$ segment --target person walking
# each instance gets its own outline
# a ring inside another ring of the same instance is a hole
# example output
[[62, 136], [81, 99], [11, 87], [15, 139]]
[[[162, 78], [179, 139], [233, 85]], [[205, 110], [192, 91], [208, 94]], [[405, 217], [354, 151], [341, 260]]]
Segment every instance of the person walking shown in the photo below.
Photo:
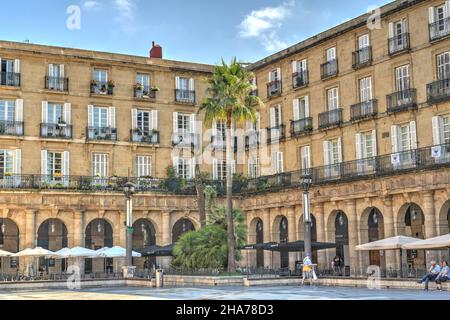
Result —
[[302, 274], [302, 286], [304, 285], [305, 279], [310, 279], [310, 284], [312, 287], [314, 277], [313, 272], [314, 274], [313, 264], [310, 257], [310, 254], [307, 254], [303, 261]]
[[431, 265], [429, 271], [422, 279], [417, 282], [421, 285], [424, 281], [425, 282], [425, 286], [424, 290], [427, 291], [429, 290], [429, 282], [431, 281], [435, 281], [439, 274], [440, 274], [441, 270], [440, 266], [435, 262], [437, 261], [431, 261]]
[[336, 255], [333, 260], [332, 263], [334, 276], [335, 275], [341, 276], [342, 274], [342, 268], [343, 262], [340, 256], [338, 255]]
[[447, 261], [445, 261], [445, 260], [441, 262], [441, 270], [435, 281], [437, 285], [437, 290], [443, 291], [442, 290], [442, 282], [446, 282], [448, 280], [450, 268], [449, 267]]

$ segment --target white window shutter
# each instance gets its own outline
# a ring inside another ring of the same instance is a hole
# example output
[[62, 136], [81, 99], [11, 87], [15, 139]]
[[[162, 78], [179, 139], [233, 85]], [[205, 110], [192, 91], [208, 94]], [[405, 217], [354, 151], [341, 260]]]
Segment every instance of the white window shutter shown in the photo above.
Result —
[[196, 133], [197, 129], [196, 131], [196, 115], [194, 112], [192, 115], [191, 113], [190, 120], [190, 127], [191, 131], [189, 132], [193, 133]]
[[276, 79], [273, 80], [281, 81], [282, 78], [281, 73], [281, 68], [277, 68], [277, 74], [278, 78]]
[[14, 62], [14, 73], [19, 73], [21, 72], [20, 61], [21, 60], [17, 59]]
[[48, 123], [48, 101], [42, 101], [42, 123]]
[[64, 151], [63, 156], [63, 176], [70, 176], [70, 155], [69, 151]]
[[310, 150], [310, 146], [306, 146], [302, 148], [302, 153], [303, 159], [302, 166], [303, 169], [307, 169], [311, 168], [311, 163]]
[[191, 170], [190, 175], [190, 179], [195, 179], [196, 174], [195, 170], [196, 164], [195, 157], [192, 157], [191, 161], [190, 172]]
[[53, 77], [54, 73], [54, 66], [51, 62], [49, 65], [48, 72], [49, 77]]
[[212, 122], [212, 135], [214, 138], [215, 140], [217, 137], [217, 122], [218, 121], [214, 120]]
[[324, 141], [323, 144], [323, 148], [324, 162], [324, 166], [328, 166], [330, 163], [330, 142], [328, 141]]
[[175, 156], [173, 158], [173, 166], [175, 169], [176, 174], [179, 175], [179, 157]]
[[356, 151], [356, 159], [358, 160], [363, 159], [363, 149], [362, 134], [358, 133], [355, 135]]
[[137, 112], [138, 110], [134, 108], [131, 110], [132, 118], [132, 128], [133, 130], [137, 128]]
[[278, 162], [277, 164], [278, 168], [277, 173], [283, 173], [284, 171], [284, 163], [283, 152], [277, 152], [277, 162]]
[[435, 7], [429, 7], [429, 23], [431, 24], [435, 22]]
[[433, 139], [433, 144], [436, 145], [440, 145], [442, 140], [441, 135], [441, 126], [440, 124], [441, 120], [439, 116], [436, 116], [432, 118]]
[[392, 149], [392, 153], [397, 153], [399, 150], [398, 136], [399, 136], [398, 132], [399, 130], [398, 126], [395, 125], [391, 127], [391, 137]]
[[298, 65], [297, 61], [293, 61], [292, 64], [292, 69], [294, 74], [298, 72]]
[[180, 89], [180, 77], [177, 76], [175, 79], [175, 85], [176, 89]]
[[69, 125], [71, 125], [71, 103], [64, 103], [64, 121]]
[[416, 149], [418, 148], [417, 139], [416, 123], [415, 121], [411, 121], [410, 124], [410, 133], [411, 149]]
[[446, 18], [450, 18], [450, 0], [446, 0], [445, 5], [445, 16]]
[[275, 108], [271, 107], [273, 108], [270, 108], [270, 124], [271, 128], [274, 128], [276, 126], [275, 113]]
[[310, 117], [309, 99], [309, 96], [305, 96], [304, 98], [305, 108], [305, 117], [308, 118]]
[[216, 158], [214, 158], [212, 162], [213, 176], [213, 180], [217, 180], [218, 178], [218, 166], [217, 168], [218, 163]]
[[394, 36], [394, 26], [393, 22], [390, 22], [389, 25], [389, 38], [395, 37]]
[[60, 64], [60, 77], [63, 78], [65, 77], [65, 69], [64, 64]]
[[13, 174], [18, 175], [22, 174], [21, 173], [21, 149], [16, 149], [14, 153], [14, 163]]
[[253, 178], [252, 171], [253, 164], [253, 160], [250, 156], [248, 159], [248, 174], [247, 172], [248, 177]]
[[236, 160], [232, 160], [231, 165], [231, 171], [232, 175], [236, 174]]
[[377, 156], [377, 133], [375, 129], [373, 130], [372, 131], [372, 153], [374, 157]]
[[403, 32], [406, 33], [404, 32], [408, 32], [408, 26], [407, 21], [406, 19], [402, 19]]
[[272, 76], [272, 72], [269, 72], [268, 79], [269, 79], [269, 83], [273, 81]]
[[92, 105], [88, 105], [88, 126], [91, 127], [93, 126], [93, 110], [94, 106]]
[[174, 133], [178, 133], [178, 112], [174, 112], [173, 115], [173, 131]]
[[158, 112], [157, 110], [153, 110], [151, 111], [152, 121], [152, 129], [154, 130], [158, 130]]
[[191, 91], [195, 91], [195, 80], [192, 78], [190, 78], [189, 81], [189, 90]]
[[339, 163], [342, 163], [343, 162], [342, 145], [342, 139], [340, 138], [338, 138], [338, 159]]
[[47, 169], [47, 150], [41, 150], [41, 175], [46, 175], [48, 174]]
[[294, 121], [300, 120], [300, 100], [297, 98], [296, 97], [293, 101], [293, 109]]
[[15, 111], [15, 121], [19, 122], [23, 122], [23, 99], [18, 99], [16, 100]]
[[116, 120], [115, 107], [110, 107], [109, 110], [109, 127], [114, 128], [116, 128]]

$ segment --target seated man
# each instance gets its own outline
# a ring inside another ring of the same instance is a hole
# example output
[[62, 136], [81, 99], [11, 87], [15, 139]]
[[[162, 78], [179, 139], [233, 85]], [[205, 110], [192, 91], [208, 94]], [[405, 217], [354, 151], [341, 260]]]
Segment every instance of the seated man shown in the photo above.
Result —
[[307, 254], [303, 261], [302, 278], [302, 285], [303, 285], [306, 278], [310, 279], [310, 285], [312, 285], [314, 269], [313, 271], [313, 264], [310, 258], [310, 256], [311, 255]]
[[449, 271], [450, 269], [448, 265], [447, 261], [442, 261], [441, 264], [441, 270], [439, 274], [436, 278], [437, 290], [442, 290], [442, 282], [446, 282], [448, 279], [449, 275]]
[[437, 277], [440, 273], [441, 271], [440, 266], [435, 262], [437, 261], [431, 261], [431, 265], [429, 271], [423, 278], [423, 279], [418, 281], [420, 284], [424, 282], [425, 282], [425, 286], [424, 290], [427, 291], [428, 291], [429, 283], [431, 281], [435, 281]]

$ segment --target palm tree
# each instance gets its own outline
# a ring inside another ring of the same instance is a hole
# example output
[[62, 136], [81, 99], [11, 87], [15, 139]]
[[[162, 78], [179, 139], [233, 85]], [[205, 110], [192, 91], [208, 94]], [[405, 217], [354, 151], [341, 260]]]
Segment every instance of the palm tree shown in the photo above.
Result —
[[262, 105], [262, 101], [251, 93], [256, 89], [252, 83], [254, 77], [253, 73], [249, 72], [243, 65], [237, 62], [234, 57], [229, 65], [222, 58], [222, 63], [215, 67], [215, 71], [212, 77], [208, 80], [209, 86], [208, 90], [209, 96], [203, 103], [200, 108], [199, 112], [205, 111], [204, 120], [205, 125], [210, 127], [214, 121], [224, 121], [226, 124], [226, 165], [227, 175], [226, 179], [227, 211], [227, 217], [228, 269], [229, 273], [235, 271], [235, 264], [234, 247], [235, 239], [233, 219], [232, 186], [232, 161], [234, 158], [232, 147], [232, 142], [231, 129], [233, 123], [238, 124], [249, 120], [256, 124], [257, 118], [255, 105]]

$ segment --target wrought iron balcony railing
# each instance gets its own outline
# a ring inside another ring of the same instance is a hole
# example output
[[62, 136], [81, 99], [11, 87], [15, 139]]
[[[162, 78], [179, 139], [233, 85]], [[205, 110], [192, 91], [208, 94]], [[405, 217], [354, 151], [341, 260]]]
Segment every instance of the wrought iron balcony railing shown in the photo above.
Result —
[[441, 80], [439, 80], [434, 82], [427, 85], [427, 99], [429, 103], [435, 103], [443, 101], [448, 100], [450, 99], [450, 78], [447, 79]]
[[313, 121], [312, 117], [309, 117], [297, 120], [292, 120], [291, 122], [291, 126], [290, 133], [292, 137], [297, 137], [304, 134], [311, 132], [312, 132], [313, 128], [313, 126], [312, 121]]
[[156, 97], [156, 90], [152, 90], [151, 88], [146, 86], [142, 87], [136, 87], [135, 85], [134, 90], [134, 97], [138, 99], [155, 99]]
[[325, 112], [319, 114], [319, 129], [325, 129], [337, 126], [340, 126], [343, 122], [343, 112], [342, 108], [339, 108]]
[[135, 129], [130, 131], [131, 139], [132, 142], [134, 142], [146, 144], [159, 144], [160, 142], [160, 135], [159, 131], [154, 130], [144, 131], [139, 129]]
[[280, 125], [275, 127], [267, 128], [267, 144], [270, 144], [278, 142], [284, 140], [286, 137], [286, 126], [283, 124]]
[[246, 149], [252, 149], [256, 148], [260, 145], [261, 141], [261, 134], [260, 132], [255, 130], [252, 130], [248, 132], [245, 138], [245, 145]]
[[194, 91], [187, 90], [175, 89], [175, 101], [177, 102], [189, 104], [195, 104], [196, 102], [196, 92]]
[[53, 124], [51, 123], [41, 123], [40, 127], [41, 137], [44, 138], [70, 139], [72, 138], [72, 126], [64, 123]]
[[388, 41], [389, 55], [393, 55], [399, 53], [410, 50], [410, 34], [408, 33], [403, 33], [388, 39]]
[[21, 75], [20, 73], [6, 72], [0, 72], [0, 85], [3, 86], [10, 86], [17, 87], [21, 86]]
[[23, 136], [24, 132], [23, 127], [23, 122], [0, 120], [0, 135], [21, 136]]
[[402, 112], [408, 110], [413, 110], [417, 109], [417, 90], [413, 88], [405, 90], [396, 92], [387, 96], [387, 113], [395, 113]]
[[372, 64], [372, 46], [368, 46], [357, 51], [353, 52], [353, 63], [352, 65], [355, 70]]
[[92, 81], [91, 84], [91, 92], [92, 94], [109, 95], [113, 95], [114, 87], [110, 82], [104, 82], [96, 81]]
[[321, 79], [323, 80], [328, 78], [337, 76], [339, 71], [338, 70], [338, 61], [339, 60], [335, 59], [322, 64], [321, 65]]
[[117, 130], [116, 128], [106, 127], [88, 127], [87, 130], [87, 138], [88, 140], [107, 141], [117, 141]]
[[378, 101], [375, 99], [363, 102], [351, 106], [350, 113], [351, 121], [360, 121], [362, 120], [376, 117], [378, 113]]
[[176, 147], [185, 147], [198, 146], [200, 142], [200, 138], [199, 134], [188, 132], [179, 132], [177, 133], [173, 133], [172, 136], [172, 145]]
[[308, 77], [308, 73], [305, 69], [305, 71], [297, 72], [298, 73], [293, 73], [292, 78], [293, 87], [294, 89], [302, 87], [307, 86], [309, 82]]
[[446, 17], [448, 18], [441, 19], [431, 24], [429, 24], [430, 40], [430, 41], [434, 41], [439, 40], [450, 35], [450, 17]]
[[270, 98], [275, 97], [281, 95], [282, 91], [282, 81], [280, 80], [275, 80], [277, 81], [273, 81], [267, 84], [267, 97]]
[[46, 76], [45, 79], [45, 89], [48, 90], [67, 92], [69, 87], [69, 80], [68, 78], [60, 77], [54, 77]]

